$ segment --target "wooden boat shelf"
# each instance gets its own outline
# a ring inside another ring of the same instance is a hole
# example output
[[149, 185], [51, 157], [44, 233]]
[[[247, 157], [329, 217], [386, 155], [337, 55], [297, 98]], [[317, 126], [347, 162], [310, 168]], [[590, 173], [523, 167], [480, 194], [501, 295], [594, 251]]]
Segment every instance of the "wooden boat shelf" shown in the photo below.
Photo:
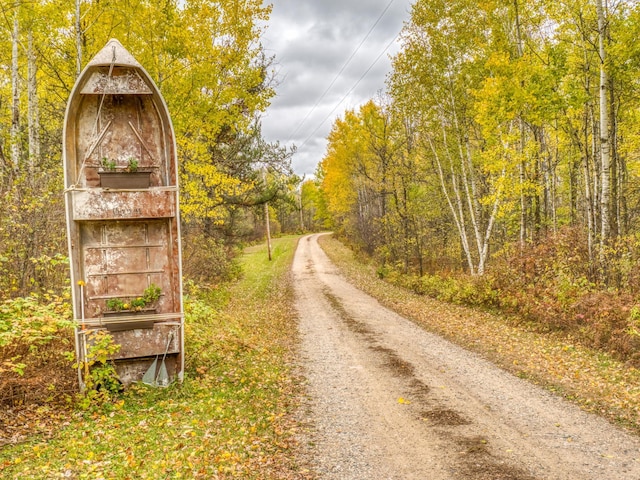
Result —
[[159, 218], [171, 218], [176, 216], [175, 189], [158, 188], [141, 190], [114, 190], [92, 189], [72, 190], [70, 194], [75, 207], [73, 213], [73, 221], [132, 219]]
[[[88, 63], [78, 78], [69, 98], [65, 115], [63, 146], [65, 193], [74, 316], [76, 320], [76, 353], [80, 364], [84, 360], [90, 331], [107, 328], [121, 348], [113, 358], [120, 380], [126, 385], [141, 379], [149, 363], [149, 356], [163, 354], [171, 341], [168, 362], [171, 375], [182, 381], [184, 368], [183, 312], [177, 151], [174, 132], [167, 106], [159, 90], [142, 65], [116, 40], [112, 39]], [[159, 288], [161, 294], [154, 306], [157, 313], [129, 312], [116, 316], [106, 315], [108, 298], [138, 298], [152, 285]], [[116, 175], [125, 183], [111, 183], [105, 178]], [[83, 368], [78, 368], [79, 386], [84, 387]], [[145, 177], [142, 183], [132, 182], [138, 176]]]

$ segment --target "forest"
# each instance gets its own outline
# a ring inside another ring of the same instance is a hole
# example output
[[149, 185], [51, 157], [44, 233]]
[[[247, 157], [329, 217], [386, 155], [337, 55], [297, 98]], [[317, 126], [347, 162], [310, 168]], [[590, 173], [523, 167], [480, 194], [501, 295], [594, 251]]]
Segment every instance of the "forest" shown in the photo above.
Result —
[[336, 118], [314, 178], [304, 180], [293, 173], [291, 162], [295, 149], [264, 141], [259, 122], [279, 86], [273, 58], [265, 53], [260, 40], [268, 25], [271, 7], [259, 0], [2, 0], [0, 8], [0, 202], [0, 374], [16, 381], [52, 358], [29, 346], [37, 342], [58, 353], [70, 346], [56, 335], [70, 330], [69, 275], [63, 193], [62, 132], [66, 101], [83, 66], [111, 38], [118, 38], [147, 70], [166, 100], [176, 133], [180, 171], [183, 258], [185, 282], [202, 290], [238, 276], [235, 252], [265, 235], [265, 212], [271, 217], [271, 234], [329, 230], [374, 265], [378, 276], [423, 295], [509, 314], [537, 330], [563, 333], [575, 341], [604, 350], [635, 367], [640, 366], [640, 194], [640, 43], [640, 6], [632, 0], [509, 0], [416, 0], [399, 38], [401, 49], [394, 57], [384, 93]]
[[400, 35], [402, 49], [393, 59], [393, 71], [388, 75], [386, 92], [357, 109], [348, 111], [332, 125], [327, 153], [318, 167], [316, 184], [306, 186], [315, 203], [317, 217], [357, 249], [377, 259], [379, 276], [425, 294], [445, 300], [511, 313], [543, 330], [561, 331], [581, 342], [601, 348], [637, 366], [640, 360], [640, 309], [638, 263], [640, 257], [639, 178], [640, 50], [636, 40], [640, 32], [640, 9], [637, 2], [596, 0], [522, 1], [417, 0]]

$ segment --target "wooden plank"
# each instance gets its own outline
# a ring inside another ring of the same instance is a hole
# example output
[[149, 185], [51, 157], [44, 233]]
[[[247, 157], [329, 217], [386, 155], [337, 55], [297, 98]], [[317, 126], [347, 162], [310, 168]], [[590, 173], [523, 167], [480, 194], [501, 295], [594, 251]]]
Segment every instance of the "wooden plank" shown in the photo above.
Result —
[[71, 192], [73, 205], [73, 220], [78, 221], [107, 220], [121, 220], [156, 218], [171, 218], [176, 216], [176, 192], [169, 189], [153, 189], [142, 191], [91, 189], [89, 190], [76, 190]]
[[[180, 352], [180, 336], [179, 327], [175, 325], [170, 325], [155, 323], [153, 328], [128, 330], [111, 332], [115, 343], [121, 345], [120, 351], [112, 358], [115, 360], [160, 355], [164, 354], [168, 343], [169, 345], [168, 354], [175, 354]], [[169, 344], [169, 337], [171, 331], [173, 334]]]
[[110, 71], [109, 67], [102, 67], [93, 71], [80, 91], [81, 94], [115, 94], [148, 95], [152, 94], [153, 92], [135, 69], [118, 67], [114, 68]]

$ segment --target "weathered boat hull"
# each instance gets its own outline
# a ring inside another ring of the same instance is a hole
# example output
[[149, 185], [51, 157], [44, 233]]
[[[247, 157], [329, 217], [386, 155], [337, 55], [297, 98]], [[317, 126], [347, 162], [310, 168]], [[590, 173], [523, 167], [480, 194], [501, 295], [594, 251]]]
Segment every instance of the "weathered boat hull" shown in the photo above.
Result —
[[[79, 359], [83, 361], [90, 344], [91, 332], [107, 328], [121, 348], [113, 359], [122, 382], [126, 384], [139, 380], [154, 359], [163, 355], [170, 375], [182, 381], [184, 364], [183, 316], [177, 155], [173, 129], [167, 107], [157, 87], [144, 69], [117, 40], [111, 40], [88, 64], [76, 82], [67, 106], [63, 139], [63, 153], [65, 172], [65, 190], [74, 318], [77, 323], [76, 346]], [[131, 183], [102, 185], [102, 170], [118, 171], [122, 176], [137, 169], [148, 172], [146, 184]], [[160, 287], [160, 296], [140, 308], [147, 288]], [[137, 303], [138, 307], [113, 312], [113, 304]], [[85, 384], [81, 367], [78, 371], [81, 387]]]

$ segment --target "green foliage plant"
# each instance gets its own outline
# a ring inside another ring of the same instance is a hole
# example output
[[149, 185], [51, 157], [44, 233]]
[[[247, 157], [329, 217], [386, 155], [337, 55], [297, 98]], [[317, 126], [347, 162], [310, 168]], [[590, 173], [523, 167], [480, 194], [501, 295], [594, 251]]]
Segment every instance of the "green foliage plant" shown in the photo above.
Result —
[[144, 290], [142, 298], [145, 303], [145, 305], [149, 305], [155, 302], [160, 298], [161, 292], [161, 288], [155, 284], [152, 283]]
[[116, 169], [116, 164], [115, 160], [107, 158], [108, 157], [103, 157], [101, 161], [101, 164], [102, 168], [106, 171], [115, 171]]
[[113, 401], [122, 390], [122, 385], [118, 378], [116, 370], [110, 358], [120, 350], [120, 345], [116, 344], [112, 336], [106, 330], [95, 330], [86, 334], [86, 341], [87, 347], [84, 360], [79, 366], [85, 372], [84, 376], [85, 390], [78, 400], [79, 407], [83, 409], [99, 408], [105, 404]]
[[135, 172], [138, 170], [139, 164], [139, 160], [134, 157], [130, 157], [127, 162], [127, 165], [125, 169], [126, 172]]
[[[107, 157], [103, 157], [100, 164], [104, 171], [110, 172], [114, 172], [118, 170], [118, 165], [116, 161]], [[136, 172], [139, 167], [139, 160], [134, 157], [128, 157], [125, 168], [119, 167], [125, 172]]]
[[628, 334], [634, 337], [640, 337], [640, 305], [636, 304], [631, 309], [629, 313], [628, 322], [627, 320], [628, 326], [626, 330]]
[[[0, 302], [0, 396], [5, 404], [12, 405], [29, 402], [40, 403], [47, 401], [52, 403], [65, 402], [67, 393], [74, 390], [77, 381], [70, 367], [73, 359], [73, 331], [74, 325], [67, 291], [65, 296], [58, 296], [47, 292], [41, 295], [34, 294], [29, 297], [20, 297]], [[23, 396], [15, 397], [15, 390], [24, 392]]]
[[158, 301], [161, 295], [161, 288], [155, 284], [152, 283], [146, 288], [141, 296], [124, 299], [120, 298], [112, 298], [107, 300], [105, 306], [106, 304], [107, 311], [113, 312], [128, 311], [141, 311], [146, 308], [152, 308], [154, 304]]
[[126, 304], [125, 303], [122, 299], [118, 298], [111, 298], [113, 299], [108, 299], [106, 302], [106, 306], [108, 311], [120, 311], [124, 309]]
[[192, 226], [182, 230], [183, 240], [183, 270], [186, 277], [201, 286], [212, 286], [236, 279], [240, 276], [241, 272], [237, 259], [239, 250], [226, 244], [221, 240], [207, 235], [199, 229]]

